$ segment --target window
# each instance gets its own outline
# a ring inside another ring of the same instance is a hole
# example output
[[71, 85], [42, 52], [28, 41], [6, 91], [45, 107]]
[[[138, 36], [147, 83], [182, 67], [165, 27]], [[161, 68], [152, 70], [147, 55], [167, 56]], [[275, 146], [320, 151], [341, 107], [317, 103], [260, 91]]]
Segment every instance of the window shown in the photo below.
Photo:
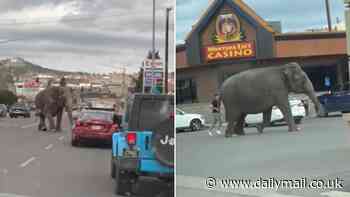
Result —
[[176, 102], [179, 103], [192, 103], [196, 101], [197, 99], [197, 89], [195, 81], [192, 79], [185, 79], [183, 80], [177, 80], [176, 83]]

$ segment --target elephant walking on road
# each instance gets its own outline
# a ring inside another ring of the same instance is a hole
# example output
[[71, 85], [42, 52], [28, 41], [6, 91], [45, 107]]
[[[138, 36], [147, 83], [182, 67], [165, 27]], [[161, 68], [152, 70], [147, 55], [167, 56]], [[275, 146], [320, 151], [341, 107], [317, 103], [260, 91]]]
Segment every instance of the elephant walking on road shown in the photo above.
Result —
[[264, 121], [260, 128], [258, 128], [261, 133], [264, 126], [268, 125], [270, 122], [272, 107], [277, 106], [281, 111], [287, 123], [288, 123], [289, 131], [298, 131], [292, 115], [288, 97], [289, 92], [302, 93], [308, 95], [315, 105], [316, 111], [319, 112], [320, 104], [315, 94], [313, 86], [309, 79], [298, 63], [290, 63], [285, 65], [277, 67], [258, 68], [245, 71], [232, 76], [224, 82], [221, 88], [221, 98], [225, 107], [226, 119], [228, 125], [225, 132], [225, 137], [231, 137], [234, 133], [240, 135], [244, 135], [244, 128], [245, 117], [249, 114], [263, 113], [264, 117]]
[[[40, 121], [38, 126], [38, 130], [42, 131], [46, 131], [47, 129], [45, 122], [46, 117], [49, 122], [49, 131], [61, 131], [61, 126], [62, 116], [65, 108], [70, 122], [71, 127], [73, 123], [72, 112], [73, 94], [72, 89], [65, 85], [64, 79], [61, 80], [61, 85], [57, 87], [55, 86], [50, 86], [38, 93], [35, 99], [35, 104], [38, 111], [37, 114], [40, 118]], [[56, 126], [54, 123], [54, 117], [56, 117]]]

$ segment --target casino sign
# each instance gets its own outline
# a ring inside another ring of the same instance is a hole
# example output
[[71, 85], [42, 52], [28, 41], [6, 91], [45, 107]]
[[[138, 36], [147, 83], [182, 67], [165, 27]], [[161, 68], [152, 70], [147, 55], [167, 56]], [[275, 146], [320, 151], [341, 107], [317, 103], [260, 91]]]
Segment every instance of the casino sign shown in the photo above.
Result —
[[243, 29], [238, 18], [235, 14], [231, 13], [223, 13], [225, 14], [218, 15], [216, 19], [215, 27], [215, 31], [212, 38], [214, 45], [204, 46], [203, 51], [205, 62], [208, 62], [216, 60], [234, 59], [243, 58], [248, 58], [255, 57], [256, 53], [255, 48], [255, 41], [246, 41], [246, 37]]

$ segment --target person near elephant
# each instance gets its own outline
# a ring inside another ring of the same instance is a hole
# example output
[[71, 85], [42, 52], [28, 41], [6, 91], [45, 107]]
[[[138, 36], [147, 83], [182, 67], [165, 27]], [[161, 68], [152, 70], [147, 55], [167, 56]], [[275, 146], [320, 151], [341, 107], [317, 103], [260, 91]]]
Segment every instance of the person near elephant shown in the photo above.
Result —
[[317, 113], [319, 113], [321, 106], [314, 91], [314, 88], [309, 78], [298, 63], [293, 62], [284, 65], [278, 66], [259, 68], [247, 70], [234, 75], [225, 80], [221, 87], [221, 96], [225, 109], [225, 115], [228, 125], [225, 131], [225, 137], [231, 137], [235, 134], [240, 135], [245, 135], [243, 127], [247, 114], [252, 114], [263, 113], [264, 120], [260, 131], [261, 133], [264, 127], [269, 124], [273, 105], [277, 106], [281, 111], [288, 125], [288, 131], [298, 131], [299, 129], [294, 122], [288, 97], [289, 93], [303, 93], [307, 95], [315, 105]]
[[[48, 131], [45, 121], [47, 117], [49, 124], [49, 131], [61, 131], [61, 123], [64, 110], [66, 111], [69, 119], [70, 127], [72, 127], [73, 123], [72, 112], [73, 100], [73, 93], [72, 89], [66, 86], [64, 77], [60, 82], [60, 86], [50, 86], [46, 88], [37, 94], [35, 98], [35, 104], [37, 108], [37, 114], [40, 119], [38, 127], [39, 131]], [[56, 126], [54, 123], [54, 118], [56, 118]]]
[[[221, 103], [220, 96], [219, 94], [215, 94], [210, 106], [211, 108], [213, 121], [211, 126], [208, 131], [211, 136], [213, 135], [213, 130], [216, 128], [216, 130], [215, 130], [217, 134], [221, 134], [222, 121], [221, 116]], [[217, 129], [216, 126], [218, 123], [218, 127]]]

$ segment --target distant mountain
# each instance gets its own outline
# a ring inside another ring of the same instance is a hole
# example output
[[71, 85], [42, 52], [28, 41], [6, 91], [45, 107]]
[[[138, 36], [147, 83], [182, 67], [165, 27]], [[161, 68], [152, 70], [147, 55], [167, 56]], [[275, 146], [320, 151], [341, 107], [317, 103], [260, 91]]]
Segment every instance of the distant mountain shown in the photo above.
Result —
[[11, 58], [0, 60], [0, 70], [6, 69], [7, 70], [11, 70], [15, 76], [20, 76], [26, 74], [32, 73], [41, 74], [48, 74], [61, 75], [65, 75], [74, 74], [74, 72], [70, 72], [57, 70], [46, 68], [39, 65], [34, 64], [19, 57], [14, 57], [16, 58]]

